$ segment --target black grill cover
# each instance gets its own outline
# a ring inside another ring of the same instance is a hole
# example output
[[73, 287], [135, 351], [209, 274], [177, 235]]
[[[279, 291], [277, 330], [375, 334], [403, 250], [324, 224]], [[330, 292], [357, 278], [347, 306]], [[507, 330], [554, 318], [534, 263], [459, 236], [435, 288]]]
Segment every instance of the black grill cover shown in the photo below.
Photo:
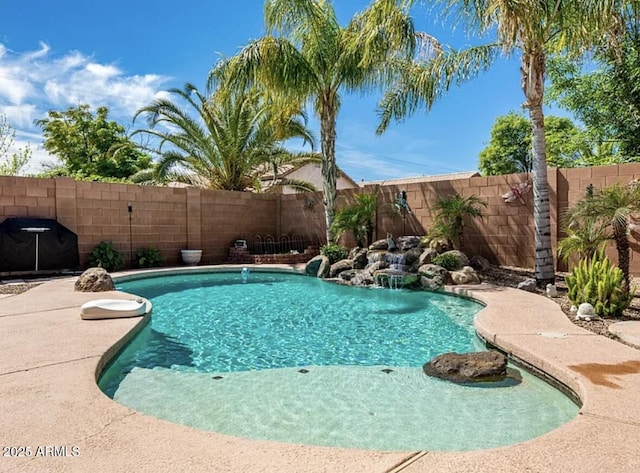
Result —
[[0, 225], [0, 272], [27, 271], [32, 271], [36, 269], [36, 234], [38, 237], [38, 270], [66, 270], [79, 268], [79, 259], [77, 235], [53, 219], [29, 218], [7, 218]]

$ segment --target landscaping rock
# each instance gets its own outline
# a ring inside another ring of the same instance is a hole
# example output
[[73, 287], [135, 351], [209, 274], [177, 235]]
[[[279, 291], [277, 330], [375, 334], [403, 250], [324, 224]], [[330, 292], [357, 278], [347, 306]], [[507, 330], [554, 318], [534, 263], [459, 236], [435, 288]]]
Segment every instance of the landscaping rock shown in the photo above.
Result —
[[505, 379], [507, 375], [507, 358], [501, 353], [494, 351], [486, 351], [488, 352], [467, 353], [463, 354], [453, 353], [447, 353], [437, 356], [423, 366], [423, 371], [429, 376], [444, 379], [458, 383], [500, 381]]
[[530, 278], [518, 284], [517, 288], [523, 290], [530, 292], [534, 292], [536, 291], [537, 283], [535, 279], [531, 278]]
[[353, 261], [348, 259], [344, 259], [337, 262], [331, 265], [329, 272], [329, 278], [333, 278], [337, 277], [340, 273], [349, 269], [353, 269]]
[[420, 276], [420, 283], [423, 289], [431, 291], [436, 291], [441, 289], [444, 285], [443, 279], [438, 276], [433, 277], [435, 278], [430, 279], [424, 276]]
[[461, 270], [455, 271], [450, 272], [450, 276], [453, 283], [457, 285], [470, 284], [480, 284], [481, 282], [480, 278], [475, 271], [471, 266], [464, 266]]
[[402, 251], [407, 251], [411, 249], [416, 248], [420, 245], [421, 241], [421, 237], [415, 236], [403, 236], [396, 238], [395, 242], [398, 249]]
[[556, 286], [553, 284], [547, 284], [546, 287], [546, 293], [547, 297], [549, 297], [553, 298], [558, 296], [558, 294]]
[[308, 261], [305, 267], [305, 274], [316, 277], [318, 274], [323, 261], [326, 260], [328, 263], [328, 257], [321, 255], [319, 255], [314, 257]]
[[491, 265], [487, 258], [477, 255], [471, 258], [469, 262], [469, 265], [475, 269], [477, 271], [486, 271], [490, 269]]
[[444, 252], [450, 249], [447, 240], [439, 238], [430, 241], [429, 246], [430, 248], [435, 250], [439, 254]]
[[378, 240], [374, 242], [370, 245], [368, 249], [371, 250], [387, 250], [388, 248], [388, 243], [387, 239], [381, 239], [383, 240]]
[[427, 264], [419, 267], [418, 272], [420, 275], [425, 277], [429, 279], [433, 279], [435, 277], [440, 277], [445, 282], [448, 278], [448, 271], [440, 266], [432, 264]]
[[589, 321], [593, 318], [596, 318], [597, 316], [595, 309], [590, 303], [582, 303], [578, 306], [577, 313], [575, 319], [578, 320], [584, 320]]
[[115, 290], [115, 286], [109, 273], [105, 269], [97, 267], [90, 268], [83, 272], [78, 278], [75, 283], [75, 290], [81, 292], [102, 292]]
[[319, 268], [317, 275], [318, 278], [327, 278], [329, 277], [330, 269], [331, 266], [329, 258], [323, 255], [319, 255], [323, 257], [322, 262]]
[[405, 255], [405, 265], [410, 266], [411, 266], [417, 261], [418, 261], [423, 252], [424, 251], [420, 248], [416, 247], [408, 250]]
[[447, 255], [451, 255], [455, 256], [458, 262], [458, 263], [457, 267], [453, 270], [459, 270], [463, 268], [464, 266], [468, 266], [469, 264], [469, 260], [467, 256], [462, 252], [458, 250], [452, 250], [442, 253], [443, 256]]
[[351, 285], [356, 286], [369, 286], [374, 284], [374, 278], [372, 272], [368, 271], [357, 271], [354, 277], [350, 280]]
[[353, 262], [353, 269], [363, 269], [368, 265], [368, 260], [367, 253], [368, 255], [368, 250], [364, 248], [357, 248], [356, 251], [352, 251], [352, 255], [350, 255], [350, 258]]
[[418, 259], [412, 264], [411, 271], [417, 272], [419, 267], [427, 264], [431, 264], [433, 260], [438, 254], [434, 249], [428, 248], [423, 250]]
[[352, 281], [352, 279], [356, 276], [357, 272], [357, 270], [353, 269], [347, 269], [347, 270], [340, 272], [338, 277], [343, 280], [346, 281]]

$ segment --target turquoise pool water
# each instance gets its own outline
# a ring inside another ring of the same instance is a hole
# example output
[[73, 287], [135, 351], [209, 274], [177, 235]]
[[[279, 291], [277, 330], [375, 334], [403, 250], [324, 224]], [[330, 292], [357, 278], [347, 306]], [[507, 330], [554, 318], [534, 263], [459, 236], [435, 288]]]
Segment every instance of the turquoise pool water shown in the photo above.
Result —
[[119, 284], [120, 289], [149, 298], [154, 305], [151, 321], [113, 362], [100, 379], [100, 387], [116, 401], [153, 416], [207, 430], [245, 437], [309, 444], [387, 450], [470, 450], [511, 444], [538, 436], [567, 422], [577, 414], [579, 408], [556, 389], [523, 371], [523, 382], [514, 386], [496, 388], [461, 386], [426, 377], [420, 367], [435, 355], [448, 351], [467, 352], [484, 349], [475, 336], [472, 322], [481, 305], [468, 300], [442, 294], [345, 287], [298, 275], [253, 272], [245, 282], [239, 273], [215, 273], [144, 279]]

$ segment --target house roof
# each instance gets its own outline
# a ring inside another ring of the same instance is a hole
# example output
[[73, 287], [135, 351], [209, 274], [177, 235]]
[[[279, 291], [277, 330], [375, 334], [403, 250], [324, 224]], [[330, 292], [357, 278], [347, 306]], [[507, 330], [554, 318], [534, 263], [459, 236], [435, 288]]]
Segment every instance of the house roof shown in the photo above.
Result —
[[468, 172], [463, 172], [425, 176], [419, 176], [403, 178], [369, 181], [363, 181], [359, 184], [362, 187], [370, 185], [404, 185], [416, 183], [429, 182], [444, 181], [461, 179], [465, 179], [481, 175], [476, 171], [466, 171]]

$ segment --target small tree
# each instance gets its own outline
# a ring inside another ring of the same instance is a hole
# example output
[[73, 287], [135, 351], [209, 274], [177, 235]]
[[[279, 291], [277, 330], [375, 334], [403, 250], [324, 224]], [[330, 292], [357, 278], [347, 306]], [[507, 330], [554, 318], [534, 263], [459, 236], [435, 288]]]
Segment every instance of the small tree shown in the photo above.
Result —
[[570, 225], [580, 226], [590, 219], [596, 220], [605, 228], [611, 232], [611, 237], [614, 241], [618, 255], [618, 266], [623, 271], [625, 287], [629, 291], [629, 274], [630, 244], [628, 239], [629, 227], [629, 219], [634, 212], [640, 211], [640, 188], [634, 180], [630, 185], [623, 186], [618, 183], [612, 186], [597, 190], [580, 200], [572, 210], [569, 216]]
[[356, 194], [354, 203], [336, 212], [331, 230], [337, 239], [346, 231], [351, 231], [358, 247], [364, 247], [366, 237], [366, 247], [372, 244], [373, 236], [373, 221], [377, 206], [377, 193], [373, 194]]
[[437, 200], [434, 206], [436, 212], [434, 226], [429, 234], [430, 237], [443, 238], [447, 239], [450, 246], [456, 247], [455, 243], [457, 242], [457, 249], [464, 252], [464, 219], [470, 217], [483, 217], [481, 206], [486, 208], [487, 204], [476, 196], [463, 197], [457, 194]]

